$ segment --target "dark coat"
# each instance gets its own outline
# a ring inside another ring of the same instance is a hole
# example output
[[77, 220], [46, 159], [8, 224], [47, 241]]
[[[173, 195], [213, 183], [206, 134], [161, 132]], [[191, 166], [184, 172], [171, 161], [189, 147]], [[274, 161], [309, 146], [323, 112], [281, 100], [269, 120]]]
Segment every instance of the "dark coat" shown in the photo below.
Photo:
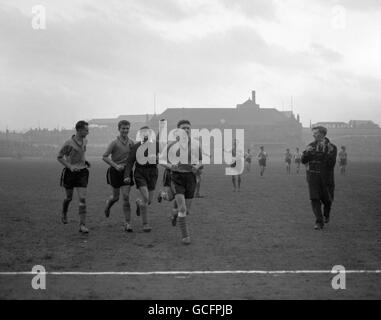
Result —
[[309, 185], [310, 199], [313, 200], [320, 200], [324, 202], [332, 202], [334, 197], [334, 190], [335, 186], [334, 175], [334, 171], [337, 155], [337, 147], [328, 140], [326, 137], [323, 145], [319, 145], [316, 141], [309, 144], [307, 148], [311, 147], [311, 150], [306, 150], [303, 152], [301, 162], [307, 166], [307, 180]]

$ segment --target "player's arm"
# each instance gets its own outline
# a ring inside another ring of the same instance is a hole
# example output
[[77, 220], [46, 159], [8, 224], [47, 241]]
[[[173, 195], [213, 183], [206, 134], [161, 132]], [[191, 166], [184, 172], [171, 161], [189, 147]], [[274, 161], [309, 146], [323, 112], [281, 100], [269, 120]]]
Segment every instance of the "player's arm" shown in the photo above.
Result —
[[140, 143], [136, 143], [132, 148], [130, 153], [127, 159], [126, 164], [124, 170], [124, 180], [129, 180], [132, 170], [136, 162], [136, 155], [138, 148], [140, 145]]
[[60, 163], [65, 167], [71, 171], [75, 171], [76, 169], [67, 161], [65, 157], [69, 155], [70, 153], [70, 146], [66, 144], [60, 149], [58, 156], [57, 157], [58, 162]]
[[111, 142], [102, 157], [103, 161], [107, 163], [109, 166], [114, 167], [117, 171], [123, 170], [123, 166], [116, 164], [110, 157], [110, 156], [112, 153], [114, 146], [114, 142]]
[[[90, 162], [86, 159], [85, 160], [85, 166], [88, 168], [92, 167], [91, 166]], [[85, 153], [87, 150], [87, 144], [83, 147], [85, 148]]]

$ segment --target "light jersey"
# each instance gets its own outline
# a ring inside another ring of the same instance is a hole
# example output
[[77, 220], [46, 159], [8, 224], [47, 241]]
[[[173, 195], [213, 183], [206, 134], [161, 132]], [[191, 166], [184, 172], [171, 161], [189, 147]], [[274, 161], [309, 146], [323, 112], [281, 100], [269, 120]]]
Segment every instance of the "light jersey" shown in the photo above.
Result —
[[292, 154], [290, 153], [286, 153], [285, 156], [285, 161], [291, 161], [292, 158]]
[[299, 152], [300, 153], [296, 153], [294, 156], [294, 159], [297, 160], [301, 160], [302, 156], [303, 155]]
[[[194, 139], [190, 139], [188, 143], [188, 163], [179, 163], [174, 165], [171, 169], [171, 171], [176, 172], [185, 173], [189, 172], [193, 172], [193, 165], [201, 163], [202, 157], [202, 151], [198, 141]], [[180, 149], [187, 150], [180, 142], [180, 148], [179, 150], [177, 147], [172, 147], [177, 141], [170, 143], [166, 150], [163, 154], [167, 154], [168, 158], [167, 159], [168, 163], [171, 163], [170, 159], [176, 157], [180, 156]], [[175, 154], [176, 151], [176, 156]]]
[[133, 145], [135, 144], [133, 140], [129, 138], [125, 141], [124, 141], [118, 136], [117, 138], [110, 143], [106, 151], [103, 155], [103, 157], [109, 157], [111, 154], [111, 160], [117, 164], [119, 165], [122, 164], [126, 164], [128, 158], [132, 149]]
[[83, 139], [83, 143], [81, 144], [75, 139], [75, 135], [73, 135], [70, 139], [66, 141], [60, 150], [58, 156], [59, 159], [65, 158], [68, 163], [75, 168], [79, 169], [83, 169], [87, 167], [85, 161], [86, 161], [85, 156], [87, 141], [86, 139]]
[[342, 160], [346, 160], [347, 158], [347, 153], [342, 151], [340, 151], [339, 154], [339, 159]]

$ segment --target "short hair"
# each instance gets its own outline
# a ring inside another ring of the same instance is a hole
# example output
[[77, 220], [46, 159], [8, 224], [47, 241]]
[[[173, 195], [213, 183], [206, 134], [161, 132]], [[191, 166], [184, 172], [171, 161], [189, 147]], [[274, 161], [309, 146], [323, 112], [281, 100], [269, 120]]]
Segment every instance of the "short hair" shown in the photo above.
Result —
[[186, 124], [187, 124], [191, 126], [191, 124], [189, 120], [180, 120], [177, 124], [177, 128], [180, 128], [181, 125]]
[[325, 136], [326, 136], [328, 131], [327, 128], [326, 128], [322, 126], [315, 126], [317, 127], [313, 127], [312, 130], [318, 130], [319, 132], [320, 133], [324, 135]]
[[144, 126], [140, 128], [140, 130], [149, 129], [149, 126]]
[[119, 131], [122, 126], [128, 126], [126, 125], [130, 126], [130, 122], [126, 120], [122, 120], [118, 122], [118, 129]]
[[78, 121], [75, 126], [76, 131], [82, 130], [83, 129], [87, 126], [89, 125], [88, 122], [81, 120], [82, 121]]

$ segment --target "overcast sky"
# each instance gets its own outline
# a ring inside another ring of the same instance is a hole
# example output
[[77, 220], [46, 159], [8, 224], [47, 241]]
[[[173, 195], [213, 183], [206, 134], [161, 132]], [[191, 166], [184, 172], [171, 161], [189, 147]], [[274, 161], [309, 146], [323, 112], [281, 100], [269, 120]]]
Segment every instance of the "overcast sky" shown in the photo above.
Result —
[[[248, 99], [253, 88], [257, 91], [257, 102], [267, 108], [290, 109], [292, 95], [294, 100], [294, 112], [300, 114], [303, 125], [319, 121], [347, 121], [353, 119], [372, 119], [381, 125], [381, 0], [316, 0], [312, 1], [294, 0], [67, 0], [28, 1], [24, 0], [0, 0], [0, 131], [7, 127], [19, 130], [37, 126], [52, 128], [59, 126], [69, 128], [79, 119], [116, 117], [121, 114], [136, 114], [153, 113], [154, 92], [156, 96], [158, 114], [168, 107], [232, 107]], [[32, 29], [32, 6], [42, 4], [46, 9], [46, 30]]]

